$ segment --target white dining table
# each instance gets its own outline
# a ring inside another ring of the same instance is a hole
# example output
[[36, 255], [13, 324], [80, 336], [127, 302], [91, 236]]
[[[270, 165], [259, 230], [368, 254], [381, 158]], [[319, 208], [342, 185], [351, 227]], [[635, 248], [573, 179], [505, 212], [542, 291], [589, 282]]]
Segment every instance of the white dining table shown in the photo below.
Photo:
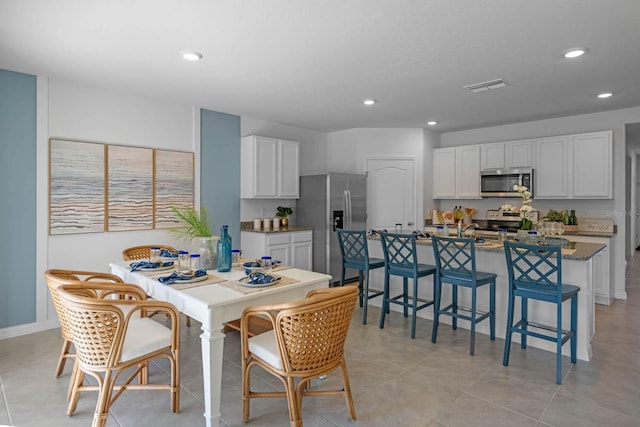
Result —
[[[160, 283], [157, 278], [161, 273], [151, 275], [149, 272], [130, 272], [130, 262], [120, 261], [110, 263], [111, 272], [122, 278], [125, 282], [139, 285], [152, 298], [174, 304], [179, 311], [201, 322], [202, 326], [201, 342], [203, 370], [205, 411], [204, 416], [207, 427], [219, 425], [223, 360], [224, 337], [223, 328], [225, 322], [240, 318], [244, 309], [249, 306], [285, 302], [303, 298], [312, 289], [328, 287], [331, 276], [324, 274], [292, 268], [279, 269], [273, 273], [296, 282], [260, 288], [254, 292], [246, 293], [220, 283], [214, 283], [182, 289]], [[245, 275], [241, 269], [223, 273], [211, 269], [207, 273], [230, 283], [235, 283]]]

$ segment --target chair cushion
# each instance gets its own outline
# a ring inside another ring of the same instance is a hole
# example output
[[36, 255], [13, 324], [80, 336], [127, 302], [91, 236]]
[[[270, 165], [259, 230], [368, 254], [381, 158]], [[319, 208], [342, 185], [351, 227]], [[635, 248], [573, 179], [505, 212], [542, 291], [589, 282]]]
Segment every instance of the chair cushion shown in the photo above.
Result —
[[263, 360], [270, 365], [277, 369], [282, 369], [282, 363], [278, 349], [274, 331], [271, 330], [255, 336], [248, 339], [249, 352]]
[[172, 330], [155, 321], [148, 318], [132, 318], [128, 325], [121, 355], [121, 361], [127, 361], [144, 355], [171, 345]]

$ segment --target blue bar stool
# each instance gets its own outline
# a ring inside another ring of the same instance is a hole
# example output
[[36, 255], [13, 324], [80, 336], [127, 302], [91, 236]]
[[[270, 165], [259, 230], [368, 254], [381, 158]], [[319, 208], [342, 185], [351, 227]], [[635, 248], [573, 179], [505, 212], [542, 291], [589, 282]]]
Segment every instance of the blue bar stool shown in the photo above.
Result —
[[[493, 273], [481, 272], [476, 270], [475, 245], [473, 238], [444, 238], [432, 235], [432, 241], [436, 264], [436, 274], [434, 318], [432, 333], [432, 343], [436, 342], [440, 315], [447, 315], [452, 317], [452, 328], [457, 330], [457, 319], [463, 319], [471, 322], [471, 331], [470, 354], [474, 356], [476, 324], [489, 317], [490, 325], [490, 340], [495, 341], [495, 284], [497, 275]], [[478, 312], [477, 307], [477, 288], [489, 284], [489, 312]], [[458, 287], [471, 288], [471, 308], [462, 307], [458, 305]], [[441, 309], [442, 283], [452, 284], [452, 303]], [[460, 311], [470, 314], [461, 314]]]
[[[381, 233], [380, 238], [383, 248], [385, 272], [384, 294], [380, 324], [380, 328], [384, 328], [385, 314], [389, 312], [389, 303], [402, 305], [404, 310], [404, 317], [408, 317], [408, 308], [412, 307], [412, 319], [411, 338], [415, 338], [416, 312], [431, 305], [435, 301], [418, 298], [418, 278], [435, 274], [435, 266], [417, 263], [416, 246], [416, 236], [412, 234], [401, 234]], [[389, 296], [389, 280], [392, 275], [403, 277], [403, 292], [393, 297]], [[411, 297], [408, 292], [408, 278], [413, 278], [413, 292]], [[419, 300], [421, 304], [417, 305]]]
[[370, 258], [368, 252], [368, 244], [365, 231], [352, 231], [337, 229], [337, 236], [342, 257], [342, 268], [340, 285], [344, 287], [345, 275], [345, 270], [348, 268], [358, 270], [359, 294], [359, 301], [360, 307], [363, 307], [363, 324], [367, 323], [367, 312], [368, 300], [382, 295], [383, 291], [369, 289], [369, 270], [384, 267], [384, 260], [379, 258]]
[[[570, 340], [571, 363], [575, 364], [577, 357], [577, 295], [580, 289], [578, 286], [562, 283], [561, 247], [557, 246], [542, 246], [505, 242], [505, 252], [509, 282], [509, 296], [503, 365], [508, 366], [512, 334], [517, 333], [521, 334], [521, 348], [525, 349], [528, 335], [556, 343], [556, 383], [561, 385], [562, 369], [562, 346], [566, 341]], [[544, 301], [556, 304], [557, 317], [555, 326], [537, 324], [528, 320], [528, 299]], [[570, 300], [570, 330], [562, 330], [562, 305], [565, 300]], [[521, 297], [521, 318], [514, 324], [514, 310], [516, 297]]]

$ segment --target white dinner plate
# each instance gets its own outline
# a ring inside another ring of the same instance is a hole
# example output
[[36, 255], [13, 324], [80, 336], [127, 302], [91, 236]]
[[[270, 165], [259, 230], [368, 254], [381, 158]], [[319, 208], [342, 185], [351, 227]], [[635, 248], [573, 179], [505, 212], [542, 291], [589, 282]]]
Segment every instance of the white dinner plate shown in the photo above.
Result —
[[177, 279], [171, 284], [181, 283], [179, 284], [192, 283], [199, 282], [204, 280], [208, 278], [208, 274], [203, 276], [196, 277], [192, 277], [188, 279]]
[[138, 271], [162, 271], [171, 269], [175, 267], [176, 265], [175, 261], [173, 265], [166, 266], [150, 267], [143, 267], [136, 270]]
[[253, 283], [251, 282], [249, 277], [247, 276], [248, 277], [244, 277], [239, 280], [240, 285], [245, 286], [243, 287], [255, 288], [266, 287], [271, 286], [277, 283], [281, 278], [282, 277], [272, 276], [276, 279], [274, 281], [267, 283]]

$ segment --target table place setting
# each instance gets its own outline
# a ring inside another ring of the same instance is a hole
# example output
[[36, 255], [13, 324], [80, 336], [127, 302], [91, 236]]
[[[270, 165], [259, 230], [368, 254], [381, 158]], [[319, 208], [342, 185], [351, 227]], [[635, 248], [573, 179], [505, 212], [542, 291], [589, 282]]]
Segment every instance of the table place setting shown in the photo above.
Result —
[[131, 272], [152, 273], [157, 273], [157, 272], [171, 269], [175, 267], [175, 261], [166, 261], [152, 262], [145, 260], [129, 263], [130, 270]]
[[267, 274], [262, 271], [251, 273], [251, 274], [238, 280], [229, 280], [217, 283], [219, 285], [233, 290], [240, 293], [247, 294], [257, 292], [264, 289], [278, 287], [291, 284], [298, 283], [298, 280], [276, 275]]

